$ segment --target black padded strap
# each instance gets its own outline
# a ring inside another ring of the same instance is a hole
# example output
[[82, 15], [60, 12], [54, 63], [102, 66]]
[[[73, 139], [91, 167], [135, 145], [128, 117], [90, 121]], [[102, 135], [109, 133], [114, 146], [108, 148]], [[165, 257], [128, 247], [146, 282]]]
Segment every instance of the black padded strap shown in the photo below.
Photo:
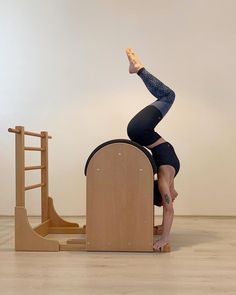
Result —
[[151, 164], [153, 169], [153, 173], [156, 174], [157, 172], [157, 168], [153, 158], [151, 154], [147, 149], [135, 142], [127, 139], [114, 139], [103, 143], [94, 149], [93, 151], [88, 158], [85, 167], [84, 171], [85, 177], [87, 172], [87, 167], [91, 159], [96, 152], [103, 147], [110, 144], [115, 143], [125, 143], [133, 145], [138, 148], [145, 153], [145, 154], [148, 158]]

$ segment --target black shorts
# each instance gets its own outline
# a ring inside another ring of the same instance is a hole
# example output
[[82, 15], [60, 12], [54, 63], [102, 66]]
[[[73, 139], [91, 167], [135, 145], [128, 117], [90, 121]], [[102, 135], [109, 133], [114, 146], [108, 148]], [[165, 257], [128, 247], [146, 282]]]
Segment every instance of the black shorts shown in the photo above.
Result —
[[175, 177], [179, 171], [180, 167], [180, 162], [176, 154], [173, 146], [168, 142], [164, 142], [156, 146], [152, 149], [151, 150], [154, 160], [157, 166], [157, 170], [161, 165], [169, 165], [175, 168]]

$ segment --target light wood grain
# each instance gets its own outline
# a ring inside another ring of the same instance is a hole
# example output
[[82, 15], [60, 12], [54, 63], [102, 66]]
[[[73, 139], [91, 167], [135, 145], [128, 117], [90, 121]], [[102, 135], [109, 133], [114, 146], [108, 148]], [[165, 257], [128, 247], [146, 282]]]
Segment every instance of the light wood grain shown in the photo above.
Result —
[[87, 219], [86, 223], [87, 231], [87, 250], [116, 251], [153, 251], [153, 217], [154, 213], [153, 198], [153, 170], [150, 162], [145, 154], [139, 149], [132, 145], [124, 143], [113, 143], [99, 149], [90, 161], [88, 167], [86, 182], [86, 205]]
[[[85, 227], [80, 228], [78, 224], [65, 221], [58, 215], [53, 205], [53, 200], [48, 195], [49, 188], [48, 179], [48, 134], [45, 130], [39, 134], [25, 131], [24, 126], [16, 126], [16, 129], [8, 128], [9, 132], [14, 132], [16, 143], [15, 149], [16, 155], [16, 195], [15, 218], [15, 250], [20, 251], [58, 251], [61, 249], [65, 250], [68, 249], [75, 250], [76, 246], [72, 245], [71, 249], [69, 244], [64, 245], [64, 243], [60, 244], [59, 241], [53, 241], [43, 237], [50, 233], [65, 233], [65, 227], [68, 227], [70, 233], [85, 233]], [[41, 217], [42, 223], [34, 229], [30, 226], [27, 215], [27, 210], [25, 207], [25, 191], [41, 187]], [[31, 166], [25, 167], [25, 150], [32, 151], [41, 151], [41, 166]], [[28, 186], [25, 187], [25, 171], [28, 170], [40, 169], [41, 169], [41, 183]], [[35, 148], [25, 147], [25, 134], [29, 135], [41, 137], [41, 148]], [[78, 250], [82, 250], [80, 246]]]
[[[0, 218], [0, 259], [1, 263], [0, 276], [1, 294], [12, 295], [40, 295], [57, 294], [61, 295], [76, 294], [90, 295], [101, 294], [131, 294], [144, 295], [149, 294], [172, 295], [224, 295], [235, 295], [236, 285], [236, 219], [230, 218], [182, 217], [175, 217], [170, 240], [172, 252], [168, 253], [94, 252], [14, 252], [14, 218]], [[67, 219], [73, 222], [85, 224], [85, 219], [75, 218]], [[41, 222], [39, 218], [30, 218], [30, 223], [34, 226]], [[67, 235], [66, 238], [79, 238], [79, 235]], [[65, 235], [56, 235], [58, 239], [65, 240]], [[154, 224], [159, 224], [162, 219], [158, 218]]]
[[48, 173], [48, 134], [46, 131], [42, 131], [41, 134], [41, 150], [42, 148], [41, 155], [41, 166], [44, 166], [45, 168], [41, 170], [41, 182], [45, 184], [41, 189], [41, 221], [43, 222], [49, 219], [48, 200], [49, 192]]

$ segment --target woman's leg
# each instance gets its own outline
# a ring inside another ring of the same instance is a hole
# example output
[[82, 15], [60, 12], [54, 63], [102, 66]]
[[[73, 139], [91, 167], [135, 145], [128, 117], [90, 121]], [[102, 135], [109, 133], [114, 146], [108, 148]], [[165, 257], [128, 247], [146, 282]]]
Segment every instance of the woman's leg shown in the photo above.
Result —
[[156, 108], [154, 106], [148, 105], [140, 111], [132, 118], [128, 124], [127, 129], [127, 133], [130, 139], [135, 142], [139, 143], [139, 144], [144, 146], [148, 146], [156, 141], [162, 137], [154, 130], [154, 129], [159, 122], [161, 121], [162, 117], [162, 115], [160, 111]]
[[[128, 124], [127, 133], [131, 140], [138, 142], [138, 143], [147, 147], [154, 147], [157, 141], [161, 139], [160, 135], [154, 131], [155, 126], [159, 123], [169, 110], [173, 103], [175, 98], [175, 92], [147, 71], [138, 59], [134, 52], [130, 49], [127, 50], [127, 55], [130, 62], [130, 73], [137, 73], [143, 81], [149, 91], [155, 96], [157, 100], [139, 112]], [[161, 239], [155, 242], [154, 249], [158, 249], [163, 246], [168, 242], [170, 230], [172, 225], [174, 213], [173, 204], [171, 196], [170, 188], [174, 178], [175, 170], [172, 166], [168, 165], [159, 166], [158, 177], [158, 186], [162, 197], [163, 211], [163, 230]]]
[[157, 98], [157, 100], [150, 105], [154, 105], [157, 109], [161, 111], [162, 115], [163, 118], [169, 110], [173, 103], [175, 99], [175, 95], [174, 91], [167, 86], [157, 78], [150, 73], [145, 69], [143, 65], [140, 61], [137, 56], [132, 49], [128, 48], [126, 51], [130, 64], [130, 73], [137, 73], [143, 81], [147, 88], [153, 96]]
[[128, 135], [130, 139], [136, 142], [149, 148], [153, 148], [156, 144], [156, 142], [161, 140], [161, 136], [153, 130], [160, 121], [161, 121], [168, 111], [172, 105], [174, 101], [175, 97], [174, 91], [172, 90], [145, 69], [134, 52], [130, 49], [127, 49], [127, 55], [130, 62], [130, 73], [137, 73], [143, 81], [147, 88], [157, 99], [157, 100], [142, 110], [129, 122], [127, 130]]
[[162, 117], [164, 117], [171, 107], [175, 99], [175, 95], [174, 91], [167, 86], [154, 76], [150, 73], [143, 67], [137, 73], [141, 78], [145, 84], [150, 93], [158, 99], [150, 105], [152, 105], [156, 107], [162, 113]]

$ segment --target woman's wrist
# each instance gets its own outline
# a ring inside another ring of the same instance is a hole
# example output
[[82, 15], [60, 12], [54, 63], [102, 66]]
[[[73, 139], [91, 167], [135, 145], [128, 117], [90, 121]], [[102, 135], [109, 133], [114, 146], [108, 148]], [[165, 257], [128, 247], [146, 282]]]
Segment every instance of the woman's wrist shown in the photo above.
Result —
[[161, 236], [161, 239], [159, 239], [165, 243], [168, 243], [169, 239], [169, 237]]

